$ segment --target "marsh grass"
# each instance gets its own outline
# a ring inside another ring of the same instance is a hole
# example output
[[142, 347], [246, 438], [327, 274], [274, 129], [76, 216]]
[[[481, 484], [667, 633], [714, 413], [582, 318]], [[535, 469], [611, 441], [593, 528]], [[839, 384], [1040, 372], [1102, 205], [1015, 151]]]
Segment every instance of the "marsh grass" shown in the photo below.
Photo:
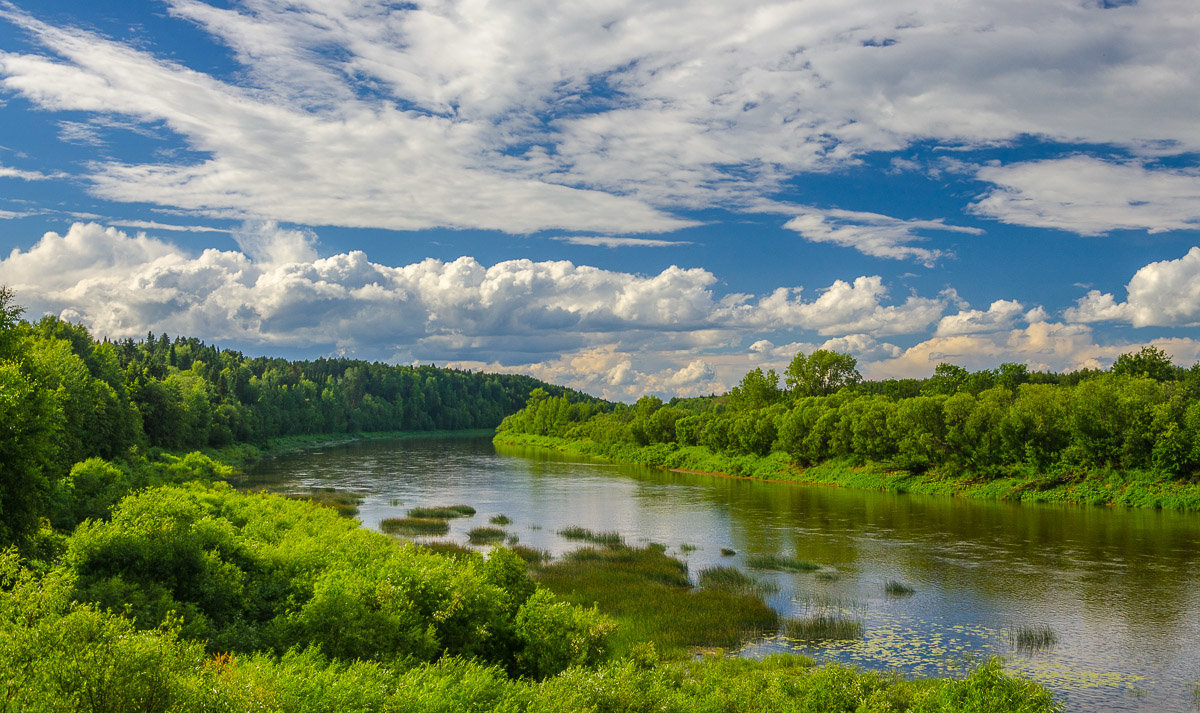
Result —
[[801, 572], [820, 570], [820, 565], [809, 561], [786, 555], [765, 554], [763, 555], [752, 555], [746, 558], [746, 564], [749, 568], [770, 571]]
[[678, 546], [681, 553], [686, 554], [690, 553], [696, 550], [697, 546], [687, 543], [682, 543]]
[[1010, 625], [1008, 633], [1010, 643], [1015, 650], [1024, 653], [1033, 653], [1047, 650], [1054, 647], [1058, 641], [1057, 635], [1048, 624], [1041, 623], [1039, 624], [1030, 624]]
[[504, 526], [512, 523], [512, 519], [503, 514], [499, 514], [489, 518], [489, 522], [494, 525]]
[[570, 526], [556, 531], [559, 535], [569, 540], [584, 541], [611, 547], [623, 546], [624, 542], [619, 532], [614, 531], [600, 532], [595, 532], [589, 529], [578, 526]]
[[893, 597], [905, 597], [910, 596], [915, 593], [915, 588], [897, 580], [889, 580], [884, 583], [884, 590], [887, 595]]
[[380, 526], [381, 531], [388, 534], [413, 535], [443, 535], [449, 532], [449, 524], [445, 519], [410, 517], [403, 518], [388, 518], [381, 521]]
[[691, 647], [735, 647], [757, 633], [777, 631], [778, 615], [756, 594], [691, 587], [686, 564], [655, 547], [608, 546], [584, 548], [568, 554], [559, 560], [532, 570], [539, 583], [571, 602], [585, 606], [597, 605], [601, 611], [617, 619], [619, 626], [613, 640], [614, 652], [619, 657], [640, 642], [650, 641], [664, 655], [682, 655]]
[[698, 585], [705, 589], [723, 591], [735, 594], [743, 594], [761, 597], [776, 592], [779, 588], [776, 583], [758, 580], [733, 567], [723, 566], [702, 569], [697, 576]]
[[363, 501], [364, 497], [358, 494], [338, 491], [331, 488], [324, 488], [314, 490], [308, 493], [295, 493], [286, 495], [289, 499], [310, 501], [318, 505], [335, 510], [340, 516], [350, 518], [355, 517], [359, 512], [358, 507]]
[[465, 505], [452, 505], [450, 506], [442, 506], [420, 507], [413, 508], [408, 511], [408, 516], [412, 518], [439, 519], [452, 519], [462, 517], [468, 517], [474, 515], [476, 511], [473, 507]]
[[858, 601], [839, 598], [823, 597], [808, 597], [805, 602], [803, 617], [785, 620], [783, 624], [784, 633], [789, 638], [808, 643], [814, 643], [824, 641], [841, 641], [862, 639], [865, 631], [864, 617], [866, 608]]
[[552, 556], [547, 551], [521, 545], [515, 545], [509, 547], [515, 554], [528, 564], [535, 565], [539, 565], [550, 560]]
[[475, 544], [490, 544], [504, 540], [507, 535], [506, 531], [497, 527], [482, 526], [471, 529], [467, 534], [470, 543]]
[[835, 582], [840, 581], [841, 577], [837, 571], [831, 570], [827, 570], [823, 571], [819, 571], [814, 575], [816, 579], [825, 582]]
[[510, 547], [515, 546], [519, 544], [520, 540], [519, 536], [515, 534], [511, 534], [507, 536], [505, 542], [506, 546]]
[[736, 550], [726, 547], [722, 547], [720, 550], [720, 554], [727, 557], [729, 556], [733, 556], [737, 554]]
[[432, 542], [422, 543], [422, 547], [440, 555], [457, 558], [474, 554], [474, 550], [455, 542], [445, 541], [434, 541]]

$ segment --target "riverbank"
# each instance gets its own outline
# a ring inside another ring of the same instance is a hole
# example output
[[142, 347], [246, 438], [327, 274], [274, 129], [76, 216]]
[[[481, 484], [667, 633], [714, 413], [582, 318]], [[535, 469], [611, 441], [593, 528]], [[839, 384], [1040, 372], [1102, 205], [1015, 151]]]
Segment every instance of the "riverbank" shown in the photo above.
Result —
[[262, 447], [249, 443], [237, 443], [219, 448], [201, 449], [204, 454], [216, 460], [242, 470], [263, 460], [318, 449], [365, 441], [422, 438], [488, 436], [494, 433], [494, 429], [468, 429], [464, 430], [394, 431], [343, 433], [333, 434], [304, 434], [279, 437], [271, 439]]
[[550, 450], [569, 455], [709, 475], [884, 491], [957, 496], [980, 499], [1042, 503], [1086, 504], [1191, 511], [1200, 511], [1200, 483], [1173, 480], [1150, 471], [1083, 471], [1022, 472], [1011, 476], [986, 478], [971, 474], [950, 475], [934, 470], [919, 474], [873, 462], [857, 463], [846, 460], [833, 460], [802, 468], [777, 451], [765, 456], [720, 454], [701, 446], [602, 444], [589, 440], [577, 440], [504, 431], [497, 434], [493, 440], [496, 446]]

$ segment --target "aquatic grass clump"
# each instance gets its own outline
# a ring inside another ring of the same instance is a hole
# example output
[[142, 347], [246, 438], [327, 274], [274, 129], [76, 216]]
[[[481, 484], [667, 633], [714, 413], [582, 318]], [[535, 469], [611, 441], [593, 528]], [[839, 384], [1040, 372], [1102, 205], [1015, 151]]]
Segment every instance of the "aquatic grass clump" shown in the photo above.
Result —
[[720, 550], [720, 554], [727, 557], [729, 556], [733, 556], [737, 554], [736, 550], [726, 547], [722, 547]]
[[818, 564], [791, 556], [770, 554], [748, 556], [745, 563], [750, 568], [769, 571], [799, 572], [812, 571], [820, 569]]
[[422, 543], [422, 547], [436, 554], [456, 558], [467, 556], [474, 554], [474, 550], [455, 542], [445, 541], [435, 541], [431, 542]]
[[893, 597], [903, 597], [910, 596], [915, 593], [915, 588], [897, 580], [889, 580], [884, 583], [884, 590], [887, 595]]
[[569, 540], [584, 541], [612, 547], [620, 546], [624, 544], [623, 538], [617, 531], [595, 532], [589, 529], [578, 526], [570, 526], [559, 530], [556, 533]]
[[551, 556], [549, 552], [542, 550], [522, 545], [516, 545], [509, 548], [526, 563], [532, 565], [539, 565], [550, 560]]
[[494, 525], [502, 526], [511, 524], [512, 522], [511, 518], [503, 514], [499, 514], [489, 518], [489, 522]]
[[1010, 626], [1009, 631], [1009, 641], [1015, 650], [1025, 653], [1032, 653], [1047, 650], [1056, 645], [1058, 641], [1057, 635], [1048, 624], [1041, 623], [1039, 624], [1025, 624]]
[[697, 546], [687, 543], [682, 543], [678, 546], [681, 553], [686, 554], [690, 553], [696, 550]]
[[705, 568], [698, 573], [697, 578], [699, 586], [706, 589], [723, 591], [735, 594], [744, 594], [760, 596], [776, 592], [779, 588], [776, 583], [760, 581], [733, 567], [723, 566]]
[[452, 519], [462, 517], [468, 517], [474, 515], [476, 511], [473, 507], [465, 505], [452, 505], [450, 506], [435, 506], [419, 507], [413, 508], [408, 511], [408, 516], [415, 518], [438, 519]]
[[449, 532], [449, 524], [443, 519], [411, 517], [389, 518], [380, 521], [380, 530], [387, 534], [416, 535], [443, 535]]
[[315, 504], [333, 509], [342, 517], [352, 518], [358, 514], [358, 506], [364, 501], [364, 496], [353, 493], [337, 491], [331, 488], [324, 488], [305, 493], [298, 493], [288, 494], [284, 497], [295, 500], [310, 501]]
[[714, 589], [694, 588], [688, 577], [686, 564], [655, 547], [586, 547], [566, 555], [559, 560], [533, 570], [534, 576], [539, 583], [570, 602], [584, 606], [598, 605], [600, 611], [617, 619], [619, 624], [613, 640], [613, 654], [618, 657], [640, 643], [650, 642], [665, 655], [681, 654], [689, 647], [734, 647], [759, 634], [778, 630], [778, 614], [759, 597]]
[[484, 526], [471, 529], [468, 533], [468, 539], [471, 544], [490, 544], [504, 540], [507, 535], [506, 531], [500, 528]]
[[827, 641], [841, 641], [862, 639], [865, 629], [864, 622], [860, 619], [835, 610], [827, 610], [796, 619], [785, 619], [784, 624], [784, 634], [789, 638], [808, 643]]
[[825, 571], [819, 571], [814, 575], [817, 580], [825, 582], [835, 582], [840, 581], [841, 577], [837, 571], [833, 570], [829, 570]]

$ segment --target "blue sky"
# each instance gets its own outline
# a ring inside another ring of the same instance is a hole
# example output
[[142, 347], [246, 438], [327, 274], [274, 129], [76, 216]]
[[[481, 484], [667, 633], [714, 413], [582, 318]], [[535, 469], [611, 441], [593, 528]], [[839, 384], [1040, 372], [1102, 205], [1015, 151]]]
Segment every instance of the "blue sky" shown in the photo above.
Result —
[[261, 0], [126, 2], [0, 2], [0, 254], [0, 283], [12, 286], [32, 317], [52, 312], [116, 339], [166, 330], [258, 354], [331, 355], [525, 372], [612, 398], [720, 392], [753, 367], [781, 369], [797, 351], [829, 348], [852, 352], [870, 378], [925, 376], [942, 360], [978, 370], [1011, 361], [1054, 371], [1110, 365], [1117, 355], [1153, 343], [1187, 366], [1200, 358], [1200, 18], [1192, 0], [1114, 2], [1041, 0], [728, 2], [479, 0], [398, 3]]

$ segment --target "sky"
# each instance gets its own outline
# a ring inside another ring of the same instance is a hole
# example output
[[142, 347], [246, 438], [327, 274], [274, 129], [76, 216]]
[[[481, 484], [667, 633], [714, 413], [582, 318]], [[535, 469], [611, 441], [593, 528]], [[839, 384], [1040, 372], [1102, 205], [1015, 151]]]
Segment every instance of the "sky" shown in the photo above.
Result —
[[754, 367], [783, 369], [796, 354], [821, 348], [852, 353], [867, 378], [925, 377], [942, 361], [976, 370], [1013, 362], [1053, 371], [1108, 367], [1119, 354], [1156, 344], [1185, 367], [1200, 359], [1200, 11], [1194, 0], [587, 0], [211, 0], [0, 0], [0, 277], [32, 319], [51, 313], [115, 340], [166, 331], [257, 355], [332, 356], [524, 373], [612, 399], [721, 393]]

